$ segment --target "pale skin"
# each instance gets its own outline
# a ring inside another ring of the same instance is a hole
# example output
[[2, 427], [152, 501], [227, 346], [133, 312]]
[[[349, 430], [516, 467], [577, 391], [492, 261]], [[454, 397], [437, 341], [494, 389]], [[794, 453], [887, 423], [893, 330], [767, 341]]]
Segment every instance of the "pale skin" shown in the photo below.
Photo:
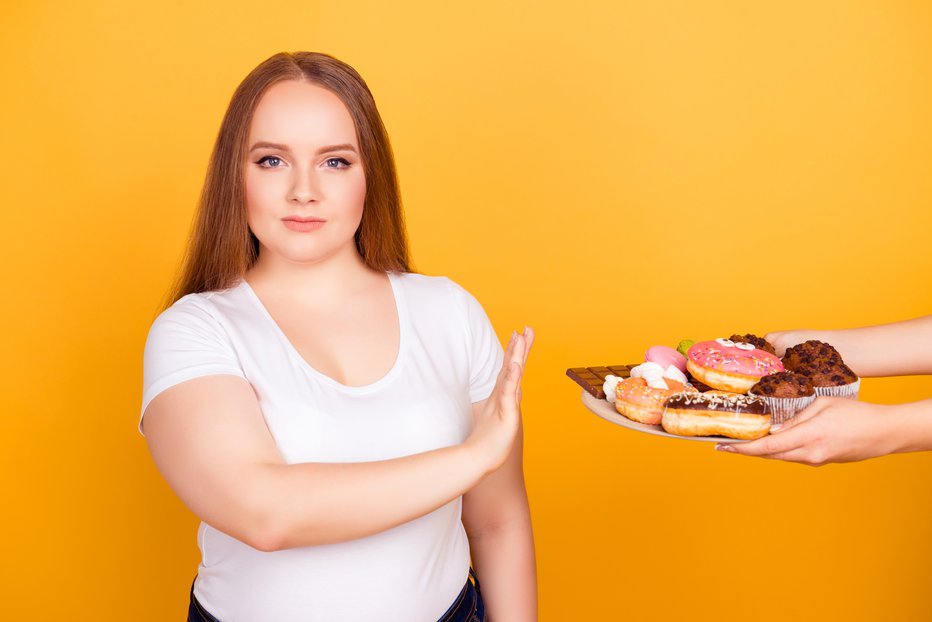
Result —
[[[932, 399], [893, 405], [882, 405], [842, 398], [818, 397], [814, 403], [784, 425], [772, 427], [770, 435], [752, 442], [716, 446], [719, 451], [791, 461], [816, 466], [828, 463], [859, 461], [893, 453], [932, 450]], [[768, 334], [765, 339], [774, 345], [778, 355], [782, 356], [788, 347], [813, 339], [829, 343], [839, 351], [848, 366], [861, 377], [932, 374], [932, 315], [885, 325], [827, 331], [805, 330], [782, 331]]]
[[[266, 426], [252, 387], [242, 378], [220, 375], [193, 379], [166, 390], [150, 403], [144, 417], [145, 436], [157, 467], [181, 500], [202, 520], [259, 550], [268, 551], [340, 542], [378, 533], [425, 515], [463, 496], [463, 520], [490, 621], [537, 620], [536, 566], [528, 503], [523, 476], [520, 383], [535, 334], [528, 328], [512, 335], [492, 395], [472, 406], [473, 430], [463, 443], [393, 460], [344, 464], [285, 464]], [[297, 351], [314, 368], [344, 385], [359, 386], [374, 383], [392, 367], [399, 348], [399, 320], [388, 276], [368, 268], [357, 253], [353, 237], [361, 219], [365, 196], [365, 179], [353, 121], [342, 102], [332, 92], [303, 81], [284, 81], [271, 87], [259, 102], [249, 132], [249, 147], [246, 182], [249, 225], [260, 243], [259, 258], [245, 278]], [[311, 231], [296, 230], [284, 220], [295, 217], [319, 219]]]

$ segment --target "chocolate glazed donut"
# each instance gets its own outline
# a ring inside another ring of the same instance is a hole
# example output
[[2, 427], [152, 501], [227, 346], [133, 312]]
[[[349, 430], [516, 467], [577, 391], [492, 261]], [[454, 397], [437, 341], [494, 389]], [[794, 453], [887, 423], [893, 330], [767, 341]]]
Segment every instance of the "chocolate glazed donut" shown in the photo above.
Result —
[[664, 430], [672, 434], [687, 436], [723, 436], [736, 439], [749, 440], [759, 438], [768, 434], [771, 422], [770, 412], [766, 400], [760, 397], [719, 392], [708, 393], [678, 393], [665, 400], [661, 423]]

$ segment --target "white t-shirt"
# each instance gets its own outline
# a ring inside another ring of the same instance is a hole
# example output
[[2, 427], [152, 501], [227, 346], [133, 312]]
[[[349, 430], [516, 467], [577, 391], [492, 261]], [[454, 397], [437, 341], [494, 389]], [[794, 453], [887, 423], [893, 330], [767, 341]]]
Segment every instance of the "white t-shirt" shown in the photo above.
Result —
[[[490, 396], [504, 354], [486, 314], [475, 298], [448, 278], [389, 272], [400, 323], [400, 349], [394, 365], [386, 375], [368, 386], [346, 387], [311, 367], [296, 351], [245, 280], [230, 289], [184, 296], [154, 320], [145, 346], [142, 414], [152, 399], [166, 388], [196, 377], [227, 373], [245, 378], [255, 390], [265, 421], [286, 463], [316, 462], [343, 463], [391, 459], [461, 443], [471, 431], [471, 404]], [[202, 556], [194, 591], [201, 604], [222, 622], [373, 621], [435, 622], [455, 599], [467, 579], [470, 547], [461, 520], [461, 497], [431, 513], [378, 534], [342, 543], [262, 552], [202, 522], [197, 533]]]

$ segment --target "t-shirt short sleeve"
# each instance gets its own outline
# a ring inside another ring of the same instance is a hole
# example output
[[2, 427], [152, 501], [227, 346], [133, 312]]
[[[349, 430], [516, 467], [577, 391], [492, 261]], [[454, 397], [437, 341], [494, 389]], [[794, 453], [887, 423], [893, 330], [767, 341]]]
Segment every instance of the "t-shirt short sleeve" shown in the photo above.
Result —
[[458, 302], [464, 309], [466, 325], [469, 342], [469, 400], [474, 403], [488, 398], [494, 387], [503, 362], [504, 352], [491, 323], [482, 306], [474, 296], [454, 282], [450, 281], [458, 298]]
[[220, 323], [211, 313], [204, 302], [195, 295], [190, 295], [181, 299], [158, 316], [149, 330], [144, 351], [143, 380], [143, 396], [139, 422], [139, 431], [143, 434], [142, 419], [148, 404], [164, 390], [187, 380], [210, 375], [233, 375], [246, 378], [228, 336]]

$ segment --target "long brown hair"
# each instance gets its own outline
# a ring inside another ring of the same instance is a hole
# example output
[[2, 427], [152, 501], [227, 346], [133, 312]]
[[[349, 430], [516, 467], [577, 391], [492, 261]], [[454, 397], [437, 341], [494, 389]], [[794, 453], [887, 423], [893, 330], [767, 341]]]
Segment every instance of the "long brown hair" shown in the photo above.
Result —
[[187, 294], [229, 288], [240, 280], [258, 258], [259, 242], [248, 228], [245, 186], [245, 165], [249, 129], [254, 112], [263, 94], [274, 84], [286, 80], [305, 80], [332, 91], [346, 106], [354, 122], [366, 183], [365, 203], [360, 225], [355, 235], [356, 248], [367, 266], [375, 270], [411, 272], [410, 259], [394, 158], [386, 131], [370, 91], [361, 76], [350, 66], [328, 55], [310, 52], [277, 53], [251, 71], [234, 92], [224, 117], [210, 158], [195, 220], [186, 251], [182, 271], [166, 301], [165, 308]]

